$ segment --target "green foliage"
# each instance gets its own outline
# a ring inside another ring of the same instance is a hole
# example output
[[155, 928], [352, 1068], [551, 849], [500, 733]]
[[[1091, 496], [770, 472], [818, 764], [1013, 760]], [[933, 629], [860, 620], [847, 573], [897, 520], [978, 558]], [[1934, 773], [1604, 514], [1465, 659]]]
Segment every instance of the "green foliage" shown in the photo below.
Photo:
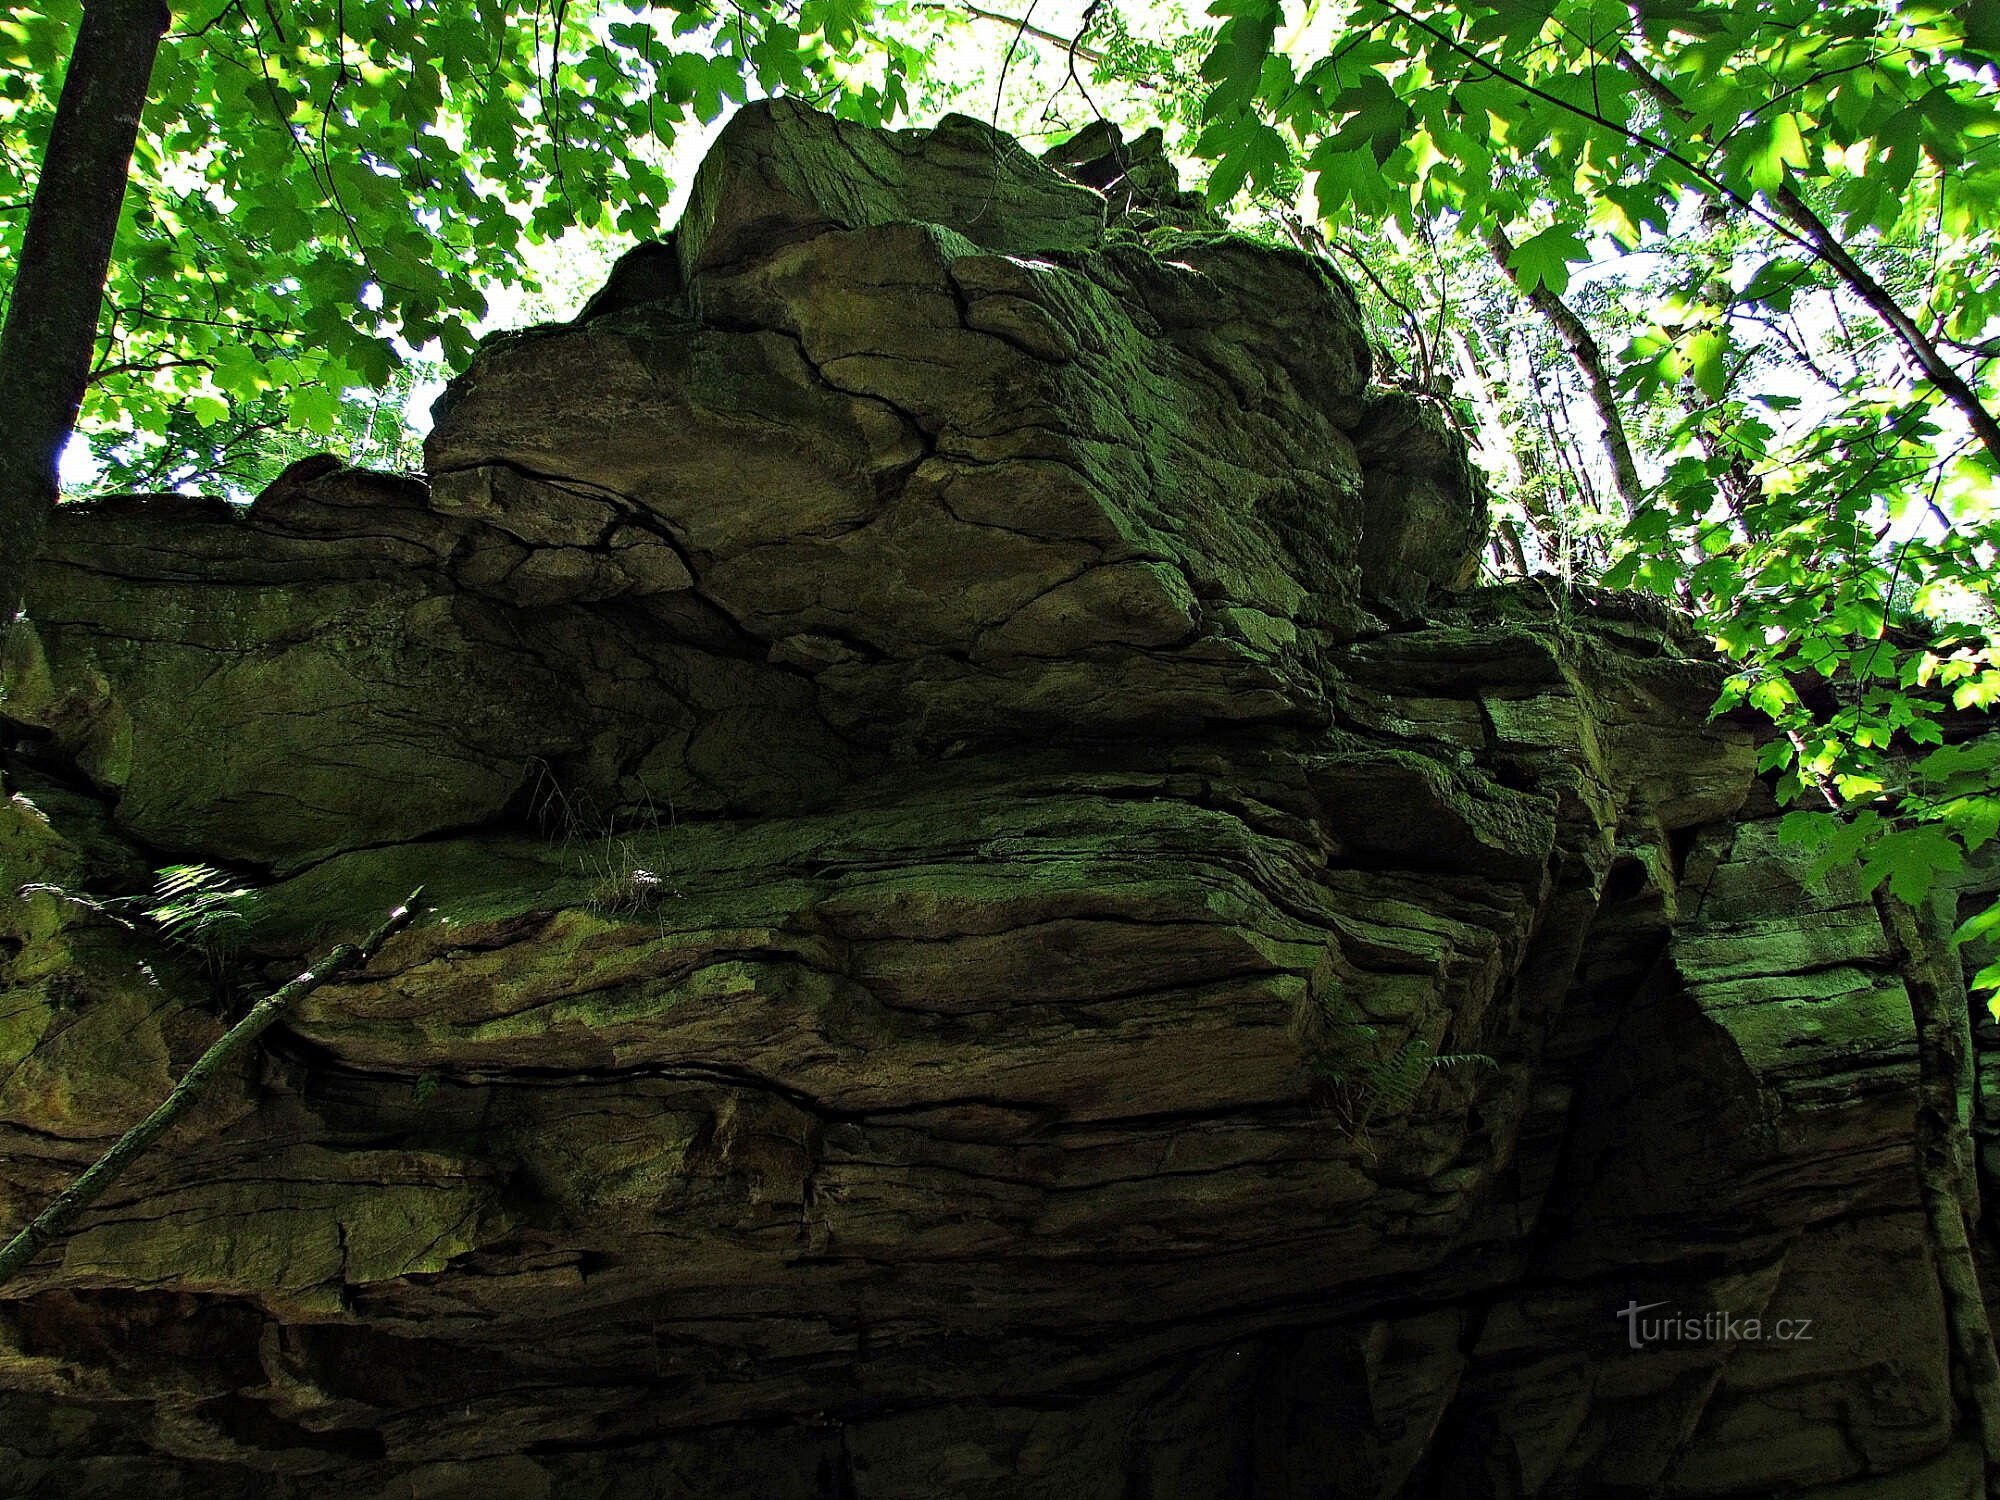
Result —
[[1933, 5], [1781, 0], [1752, 7], [1701, 0], [1640, 8], [1588, 0], [1344, 0], [1287, 48], [1278, 0], [1217, 0], [1197, 152], [1215, 162], [1212, 196], [1281, 185], [1275, 138], [1305, 175], [1310, 210], [1329, 239], [1390, 224], [1408, 245], [1502, 230], [1524, 291], [1574, 292], [1583, 266], [1643, 312], [1598, 317], [1627, 427], [1644, 435], [1654, 480], [1603, 581], [1657, 592], [1695, 610], [1740, 669], [1720, 706], [1749, 705], [1776, 725], [1765, 762], [1785, 798], [1834, 810], [1846, 821], [1837, 845], [1903, 899], [1919, 899], [2000, 824], [1993, 776], [1939, 779], [1931, 754], [1966, 733], [1951, 715], [2000, 701], [1992, 582], [2000, 548], [2000, 256], [2000, 70], [1989, 12]]
[[257, 891], [226, 872], [205, 864], [174, 864], [157, 870], [155, 888], [140, 911], [171, 941], [200, 955], [207, 962], [218, 963], [233, 953], [249, 933], [260, 900]]
[[[191, 451], [198, 471], [218, 472], [277, 422], [337, 443], [348, 393], [382, 392], [418, 353], [452, 367], [463, 362], [496, 288], [533, 289], [527, 248], [578, 228], [631, 238], [657, 235], [671, 189], [666, 154], [680, 131], [711, 121], [756, 92], [793, 91], [859, 120], [882, 121], [903, 107], [907, 46], [872, 33], [873, 0], [809, 0], [800, 8], [750, 0], [721, 14], [699, 0], [634, 11], [460, 0], [408, 7], [310, 0], [263, 4], [211, 0], [180, 8], [159, 57], [118, 239], [83, 428], [111, 486], [160, 482]], [[0, 208], [0, 286], [16, 259], [26, 204], [79, 14], [76, 0], [0, 8]], [[888, 66], [848, 65], [863, 50]]]
[[1384, 1057], [1367, 1059], [1346, 1073], [1323, 1065], [1317, 1069], [1331, 1087], [1338, 1112], [1350, 1128], [1358, 1131], [1411, 1114], [1423, 1087], [1434, 1070], [1467, 1069], [1496, 1069], [1496, 1059], [1481, 1053], [1435, 1053], [1427, 1039], [1413, 1037]]

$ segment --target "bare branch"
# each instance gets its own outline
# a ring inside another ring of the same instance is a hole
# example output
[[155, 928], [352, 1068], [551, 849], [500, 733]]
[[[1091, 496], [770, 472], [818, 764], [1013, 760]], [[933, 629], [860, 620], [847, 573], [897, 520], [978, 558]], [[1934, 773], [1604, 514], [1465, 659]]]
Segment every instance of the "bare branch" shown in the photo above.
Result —
[[423, 889], [419, 887], [358, 945], [343, 944], [259, 1003], [202, 1054], [156, 1110], [129, 1131], [0, 1250], [0, 1287], [20, 1272], [40, 1251], [59, 1240], [84, 1210], [118, 1178], [146, 1148], [192, 1108], [209, 1082], [285, 1014], [294, 1003], [329, 980], [365, 964], [387, 940], [410, 921]]
[[914, 10], [939, 12], [992, 22], [1015, 28], [1019, 34], [1069, 50], [1075, 58], [1094, 65], [1105, 60], [1102, 53], [1081, 43], [1080, 38], [1073, 39], [1031, 24], [1022, 18], [983, 8], [967, 0], [963, 3], [953, 3], [949, 0], [917, 0]]

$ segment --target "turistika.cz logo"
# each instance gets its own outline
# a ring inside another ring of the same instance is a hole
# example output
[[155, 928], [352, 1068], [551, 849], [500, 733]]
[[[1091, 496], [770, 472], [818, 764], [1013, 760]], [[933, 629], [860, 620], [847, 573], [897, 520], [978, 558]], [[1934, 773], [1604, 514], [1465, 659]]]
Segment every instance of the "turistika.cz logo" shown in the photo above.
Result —
[[1636, 1350], [1658, 1343], [1810, 1342], [1813, 1318], [1786, 1318], [1771, 1320], [1717, 1310], [1699, 1314], [1687, 1314], [1672, 1310], [1667, 1302], [1640, 1304], [1633, 1300], [1615, 1315], [1626, 1322], [1629, 1348]]

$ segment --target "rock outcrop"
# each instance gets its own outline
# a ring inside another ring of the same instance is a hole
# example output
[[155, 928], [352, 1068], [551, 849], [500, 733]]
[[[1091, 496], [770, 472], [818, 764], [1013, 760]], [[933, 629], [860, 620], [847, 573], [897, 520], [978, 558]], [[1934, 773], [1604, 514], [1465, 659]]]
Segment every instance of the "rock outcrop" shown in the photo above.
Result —
[[[1670, 618], [1553, 587], [1472, 588], [1485, 501], [1451, 425], [1422, 397], [1376, 387], [1353, 298], [1323, 264], [1217, 232], [1138, 143], [1089, 138], [1044, 164], [972, 121], [885, 135], [781, 102], [747, 107], [721, 135], [674, 240], [633, 252], [575, 322], [492, 340], [439, 404], [425, 481], [300, 464], [250, 506], [156, 495], [65, 508], [5, 656], [12, 796], [0, 832], [0, 1220], [14, 1226], [146, 1110], [241, 1004], [423, 883], [426, 912], [360, 975], [327, 987], [0, 1301], [0, 1492], [18, 1496], [1139, 1497], [1971, 1497], [1985, 1493], [1971, 1269], [1942, 1238], [1920, 1113], [1934, 1080], [1910, 1007], [1948, 968], [1907, 919], [1779, 845], [1750, 725], [1709, 718], [1720, 672]], [[172, 944], [142, 912], [154, 867], [223, 864], [259, 889], [235, 946]]]

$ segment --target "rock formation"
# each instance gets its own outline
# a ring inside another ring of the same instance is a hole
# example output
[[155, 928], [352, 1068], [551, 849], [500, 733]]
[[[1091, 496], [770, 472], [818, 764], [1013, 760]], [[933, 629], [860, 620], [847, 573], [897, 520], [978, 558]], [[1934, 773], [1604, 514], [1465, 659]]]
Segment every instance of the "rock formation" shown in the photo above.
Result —
[[[1353, 297], [1324, 264], [1219, 232], [1140, 143], [1085, 138], [1043, 163], [974, 122], [870, 133], [783, 102], [746, 107], [720, 137], [673, 241], [635, 250], [575, 321], [491, 340], [439, 404], [424, 481], [302, 463], [251, 504], [145, 495], [64, 508], [5, 657], [11, 793], [1, 832], [0, 1225], [10, 1230], [136, 1119], [239, 1007], [424, 883], [426, 912], [358, 977], [326, 987], [62, 1245], [0, 1294], [0, 1494], [42, 1497], [616, 1497], [1476, 1500], [1480, 1497], [1971, 1497], [1986, 1493], [1977, 1376], [1992, 1361], [1936, 1102], [1964, 1055], [1912, 1023], [1911, 988], [1949, 999], [1956, 970], [1923, 923], [1780, 846], [1750, 724], [1708, 717], [1721, 674], [1671, 618], [1549, 585], [1472, 588], [1485, 500], [1445, 414], [1420, 396], [1375, 386]], [[143, 913], [156, 866], [214, 862], [258, 888], [237, 944], [172, 942]]]

